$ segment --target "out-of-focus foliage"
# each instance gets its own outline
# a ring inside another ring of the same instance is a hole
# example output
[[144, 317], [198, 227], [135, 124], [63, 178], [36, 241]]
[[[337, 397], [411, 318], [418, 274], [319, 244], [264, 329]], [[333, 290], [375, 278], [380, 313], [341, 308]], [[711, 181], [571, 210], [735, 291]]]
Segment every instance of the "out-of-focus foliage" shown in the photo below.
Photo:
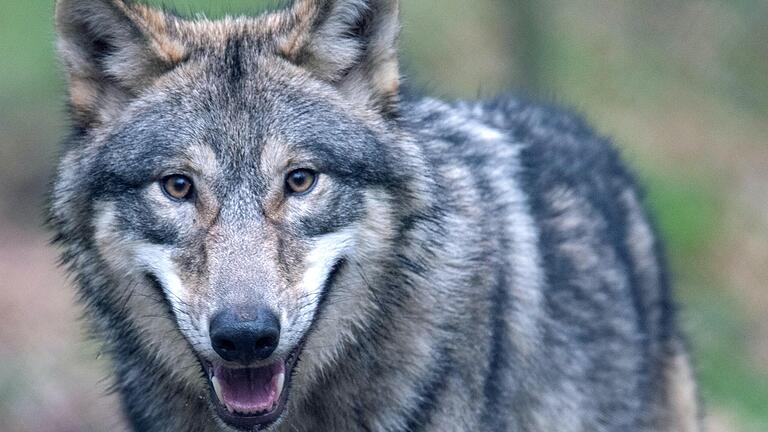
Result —
[[[708, 408], [712, 431], [768, 431], [768, 262], [768, 4], [762, 0], [615, 0], [404, 0], [403, 60], [407, 86], [445, 97], [488, 96], [501, 90], [565, 104], [582, 111], [602, 133], [614, 137], [645, 183], [650, 203], [665, 237]], [[100, 397], [107, 384], [98, 380], [103, 374], [95, 348], [81, 341], [72, 300], [61, 273], [53, 269], [54, 254], [46, 247], [41, 225], [43, 195], [54, 166], [58, 140], [66, 130], [63, 79], [54, 57], [53, 1], [0, 0], [0, 235], [0, 418], [6, 431], [111, 430], [119, 421], [112, 399]], [[278, 2], [253, 0], [171, 0], [150, 2], [174, 8], [186, 16], [204, 12], [209, 16], [257, 12]]]

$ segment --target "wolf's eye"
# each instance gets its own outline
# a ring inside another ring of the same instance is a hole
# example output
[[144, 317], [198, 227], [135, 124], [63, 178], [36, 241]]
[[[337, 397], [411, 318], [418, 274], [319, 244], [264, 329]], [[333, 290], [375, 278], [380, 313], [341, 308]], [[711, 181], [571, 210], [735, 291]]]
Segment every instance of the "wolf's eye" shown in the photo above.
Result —
[[193, 183], [191, 179], [182, 175], [173, 175], [165, 177], [161, 181], [161, 185], [166, 194], [171, 198], [177, 200], [184, 200], [190, 198], [193, 192]]
[[306, 169], [299, 169], [289, 173], [286, 178], [286, 186], [290, 193], [297, 194], [304, 194], [310, 192], [316, 184], [318, 175], [314, 171]]

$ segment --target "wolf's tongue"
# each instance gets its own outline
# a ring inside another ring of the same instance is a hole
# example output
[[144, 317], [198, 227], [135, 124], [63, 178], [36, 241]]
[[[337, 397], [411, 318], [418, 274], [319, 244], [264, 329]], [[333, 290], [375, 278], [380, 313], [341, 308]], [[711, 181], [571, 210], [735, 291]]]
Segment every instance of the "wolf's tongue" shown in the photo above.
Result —
[[271, 411], [275, 408], [280, 398], [284, 382], [285, 366], [281, 360], [272, 365], [261, 368], [231, 369], [220, 366], [215, 367], [213, 371], [213, 381], [218, 398], [230, 411], [245, 414], [260, 414]]

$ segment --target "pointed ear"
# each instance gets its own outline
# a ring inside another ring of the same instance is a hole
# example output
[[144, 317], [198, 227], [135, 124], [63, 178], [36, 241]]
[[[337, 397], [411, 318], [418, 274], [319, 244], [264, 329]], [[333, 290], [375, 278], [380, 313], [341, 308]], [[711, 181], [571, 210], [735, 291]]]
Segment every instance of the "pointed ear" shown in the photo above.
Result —
[[82, 127], [90, 127], [110, 120], [140, 91], [160, 76], [181, 62], [185, 56], [184, 46], [168, 32], [169, 18], [162, 12], [121, 0], [56, 0], [56, 22], [58, 34], [58, 50], [68, 73], [70, 103], [75, 121]]
[[400, 81], [397, 46], [399, 31], [399, 0], [297, 0], [291, 11], [295, 25], [293, 33], [281, 47], [283, 54], [297, 64], [309, 70], [320, 78], [332, 83], [349, 96], [385, 114], [391, 114], [396, 107]]

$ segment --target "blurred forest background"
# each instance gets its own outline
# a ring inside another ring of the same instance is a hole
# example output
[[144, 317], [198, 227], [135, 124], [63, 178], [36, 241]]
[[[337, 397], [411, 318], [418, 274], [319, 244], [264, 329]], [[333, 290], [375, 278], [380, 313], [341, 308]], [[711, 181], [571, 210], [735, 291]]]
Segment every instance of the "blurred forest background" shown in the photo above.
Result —
[[[686, 327], [690, 335], [711, 431], [768, 432], [768, 135], [768, 3], [764, 0], [494, 0], [404, 0], [403, 60], [409, 85], [443, 97], [482, 97], [504, 90], [569, 105], [584, 113], [601, 132], [614, 138], [647, 187], [649, 200], [666, 238]], [[108, 387], [106, 366], [95, 345], [84, 341], [71, 286], [55, 264], [55, 252], [47, 247], [41, 208], [55, 161], [58, 140], [65, 128], [63, 78], [54, 58], [53, 0], [0, 0], [0, 365], [0, 428], [3, 432], [38, 431], [62, 432], [120, 430], [121, 421], [113, 396], [103, 397]], [[161, 3], [189, 16], [203, 12], [210, 16], [256, 12], [275, 3], [255, 0], [168, 0]]]

